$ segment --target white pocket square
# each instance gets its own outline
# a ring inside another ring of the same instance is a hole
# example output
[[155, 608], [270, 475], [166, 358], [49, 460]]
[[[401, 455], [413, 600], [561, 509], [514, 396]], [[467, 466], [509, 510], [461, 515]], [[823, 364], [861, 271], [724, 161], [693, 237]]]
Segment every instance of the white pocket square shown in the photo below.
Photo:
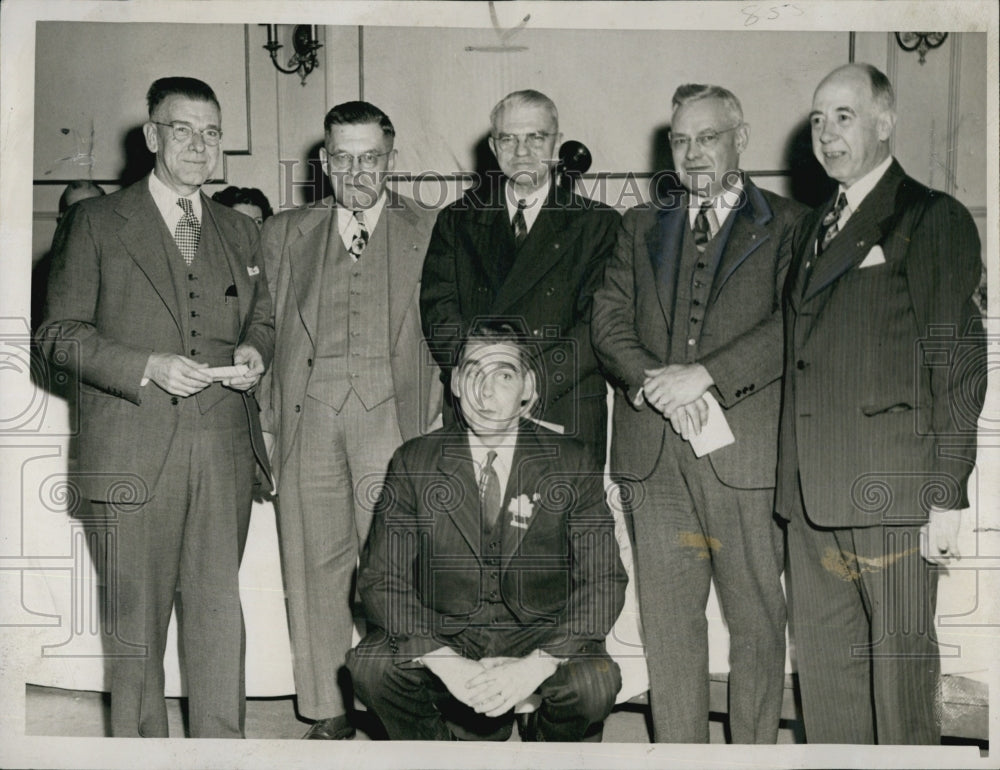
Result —
[[251, 277], [258, 275], [260, 272], [260, 268], [257, 266], [248, 266], [247, 269], [248, 275]]
[[875, 245], [868, 253], [863, 261], [859, 264], [858, 268], [861, 269], [884, 264], [886, 260], [882, 249], [879, 245]]

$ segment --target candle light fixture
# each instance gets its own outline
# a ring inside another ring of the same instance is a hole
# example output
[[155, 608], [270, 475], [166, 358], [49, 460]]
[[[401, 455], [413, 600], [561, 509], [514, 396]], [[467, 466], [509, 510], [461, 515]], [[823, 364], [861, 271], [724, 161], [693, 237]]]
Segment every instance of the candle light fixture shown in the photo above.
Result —
[[267, 43], [262, 47], [268, 51], [273, 64], [278, 71], [287, 74], [298, 73], [304, 87], [307, 77], [318, 65], [317, 50], [322, 46], [317, 37], [317, 29], [315, 25], [296, 25], [293, 30], [292, 43], [294, 52], [284, 67], [278, 62], [277, 53], [283, 46], [277, 39], [277, 24], [265, 24], [267, 31]]

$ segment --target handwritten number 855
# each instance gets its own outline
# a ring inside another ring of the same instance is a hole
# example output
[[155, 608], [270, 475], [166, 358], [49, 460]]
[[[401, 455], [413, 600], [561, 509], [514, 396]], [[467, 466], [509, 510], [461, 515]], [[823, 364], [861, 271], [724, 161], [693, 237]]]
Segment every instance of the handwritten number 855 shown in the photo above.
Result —
[[784, 11], [796, 16], [801, 16], [804, 12], [796, 5], [791, 3], [787, 3], [779, 6], [771, 6], [767, 8], [766, 15], [759, 15], [757, 12], [760, 7], [759, 5], [751, 5], [743, 7], [741, 11], [746, 17], [744, 21], [744, 26], [752, 26], [762, 19], [767, 20], [775, 20], [779, 18]]

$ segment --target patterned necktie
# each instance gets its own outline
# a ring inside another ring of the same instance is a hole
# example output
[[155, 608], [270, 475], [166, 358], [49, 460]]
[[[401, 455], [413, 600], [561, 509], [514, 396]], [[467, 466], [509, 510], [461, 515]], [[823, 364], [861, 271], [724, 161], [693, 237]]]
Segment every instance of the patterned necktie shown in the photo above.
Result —
[[369, 233], [364, 222], [363, 211], [359, 210], [354, 212], [354, 216], [358, 226], [357, 234], [354, 237], [349, 251], [356, 259], [360, 258], [366, 247], [369, 239]]
[[840, 227], [840, 218], [844, 210], [847, 206], [847, 200], [844, 192], [840, 192], [834, 207], [824, 216], [821, 225], [821, 231], [818, 237], [816, 255], [822, 254], [839, 231]]
[[528, 230], [525, 218], [523, 213], [526, 206], [526, 202], [523, 198], [518, 201], [517, 209], [512, 219], [512, 225], [516, 247], [520, 248], [528, 234]]
[[193, 213], [193, 206], [190, 199], [183, 197], [177, 199], [177, 204], [184, 211], [175, 228], [174, 235], [175, 242], [187, 265], [191, 265], [197, 252], [200, 238], [200, 223]]
[[712, 210], [712, 205], [710, 201], [705, 201], [701, 205], [695, 218], [693, 225], [694, 242], [699, 252], [703, 252], [708, 242], [713, 235], [711, 217], [715, 214]]
[[493, 464], [497, 456], [496, 451], [490, 450], [487, 455], [486, 462], [481, 471], [479, 482], [480, 508], [483, 520], [488, 528], [492, 529], [499, 517], [501, 504], [501, 493], [499, 479]]

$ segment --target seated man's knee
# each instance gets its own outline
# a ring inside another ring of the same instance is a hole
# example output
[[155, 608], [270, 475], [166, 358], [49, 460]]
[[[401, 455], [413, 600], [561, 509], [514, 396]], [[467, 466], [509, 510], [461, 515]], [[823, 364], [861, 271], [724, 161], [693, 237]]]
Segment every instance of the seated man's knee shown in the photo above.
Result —
[[620, 670], [617, 664], [610, 657], [606, 656], [571, 659], [561, 664], [557, 673], [565, 690], [575, 696], [573, 710], [578, 715], [584, 717], [591, 723], [596, 723], [605, 719], [615, 705], [615, 700], [622, 684]]
[[347, 655], [346, 664], [351, 676], [353, 684], [362, 701], [369, 703], [372, 694], [377, 693], [395, 670], [394, 655], [387, 644], [366, 637], [356, 648], [349, 651]]

